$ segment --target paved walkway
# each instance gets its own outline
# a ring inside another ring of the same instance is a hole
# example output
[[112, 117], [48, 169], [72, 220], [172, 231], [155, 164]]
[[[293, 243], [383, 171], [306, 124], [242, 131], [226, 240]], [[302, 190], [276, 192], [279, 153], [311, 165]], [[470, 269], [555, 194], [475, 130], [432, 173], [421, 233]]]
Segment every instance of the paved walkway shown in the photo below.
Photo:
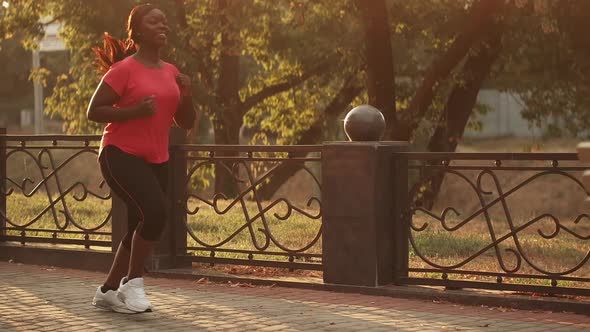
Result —
[[99, 273], [14, 264], [0, 262], [0, 331], [167, 331], [373, 331], [590, 331], [590, 317], [564, 313], [537, 312], [481, 307], [472, 307], [412, 300], [275, 287], [264, 287], [235, 284], [216, 284], [203, 281], [196, 281], [147, 278], [147, 291], [155, 307], [152, 313], [125, 315], [102, 311], [91, 306], [90, 301], [103, 276]]

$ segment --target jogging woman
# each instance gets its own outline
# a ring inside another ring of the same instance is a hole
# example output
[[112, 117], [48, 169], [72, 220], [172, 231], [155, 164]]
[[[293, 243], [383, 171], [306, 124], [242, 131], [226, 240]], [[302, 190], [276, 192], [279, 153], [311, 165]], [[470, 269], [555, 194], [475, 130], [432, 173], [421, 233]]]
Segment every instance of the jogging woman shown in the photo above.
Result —
[[128, 38], [123, 42], [105, 34], [104, 49], [94, 49], [99, 64], [104, 74], [90, 102], [87, 112], [88, 120], [106, 124], [102, 138], [98, 159], [101, 171], [111, 190], [126, 202], [128, 214], [128, 231], [119, 246], [110, 270], [103, 285], [98, 287], [92, 304], [100, 308], [125, 313], [131, 313], [151, 311], [152, 307], [144, 292], [144, 261], [150, 254], [164, 227], [166, 218], [166, 204], [165, 195], [167, 184], [169, 130], [174, 121], [179, 126], [186, 129], [192, 128], [195, 118], [189, 77], [180, 73], [176, 67], [160, 59], [160, 51], [167, 43], [167, 36], [170, 31], [165, 14], [153, 5], [145, 4], [134, 7], [129, 15], [127, 28]]

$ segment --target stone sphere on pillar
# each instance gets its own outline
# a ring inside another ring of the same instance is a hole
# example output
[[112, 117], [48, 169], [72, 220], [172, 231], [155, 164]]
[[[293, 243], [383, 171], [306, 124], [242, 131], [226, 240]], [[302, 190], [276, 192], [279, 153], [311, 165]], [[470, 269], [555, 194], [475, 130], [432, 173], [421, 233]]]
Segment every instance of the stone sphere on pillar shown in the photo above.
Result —
[[346, 116], [344, 120], [344, 130], [350, 141], [379, 141], [383, 135], [386, 125], [386, 124], [383, 114], [376, 108], [369, 105], [361, 105], [352, 109]]

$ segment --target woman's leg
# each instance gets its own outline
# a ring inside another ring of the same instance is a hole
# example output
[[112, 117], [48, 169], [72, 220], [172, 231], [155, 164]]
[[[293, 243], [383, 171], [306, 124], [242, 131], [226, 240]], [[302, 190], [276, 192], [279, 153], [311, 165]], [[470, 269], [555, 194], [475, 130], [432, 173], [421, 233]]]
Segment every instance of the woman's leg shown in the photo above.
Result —
[[[99, 160], [101, 171], [105, 180], [113, 192], [117, 194], [120, 198], [126, 202], [127, 208], [127, 216], [128, 222], [127, 229], [128, 231], [119, 244], [111, 267], [103, 286], [103, 291], [112, 290], [117, 290], [120, 282], [123, 277], [127, 276], [131, 254], [132, 240], [132, 236], [137, 226], [140, 222], [142, 217], [134, 202], [128, 198], [128, 193], [120, 188], [116, 180], [111, 173], [110, 166], [104, 158], [107, 156], [103, 153]], [[108, 150], [113, 147], [107, 147]]]
[[103, 286], [103, 291], [110, 289], [117, 290], [120, 282], [123, 277], [127, 276], [130, 261], [132, 242], [132, 234], [139, 223], [141, 217], [139, 214], [137, 209], [132, 206], [127, 208], [128, 222], [128, 232], [120, 243], [116, 253], [110, 270]]
[[[101, 168], [110, 187], [126, 202], [130, 215], [137, 215], [139, 222], [133, 228], [133, 218], [130, 218], [128, 232], [121, 245], [121, 252], [124, 253], [124, 248], [130, 248], [129, 263], [127, 267], [127, 280], [142, 277], [144, 272], [144, 262], [151, 252], [163, 229], [166, 217], [165, 196], [160, 181], [154, 172], [150, 164], [145, 163], [142, 159], [128, 154], [115, 147], [107, 146], [103, 151], [101, 157]], [[141, 292], [130, 292], [127, 296], [126, 305], [134, 310], [145, 311], [150, 305], [141, 288]], [[125, 258], [122, 254], [120, 259], [114, 261], [111, 278], [121, 275]], [[134, 282], [130, 287], [138, 287], [143, 288], [143, 279], [139, 282]], [[139, 294], [139, 298], [134, 298], [135, 294]]]
[[[141, 277], [145, 271], [143, 263], [144, 263], [146, 257], [150, 255], [153, 248], [153, 242], [145, 239], [141, 234], [153, 232], [155, 229], [144, 231], [138, 228], [133, 235], [132, 248], [133, 246], [133, 254], [129, 263], [129, 270], [127, 276], [131, 279]], [[154, 175], [163, 194], [165, 193], [168, 187], [168, 163], [161, 164], [149, 164], [151, 170]], [[165, 196], [161, 195], [165, 205]], [[143, 224], [138, 227], [146, 227]], [[149, 233], [148, 236], [153, 237]]]
[[108, 290], [117, 290], [119, 286], [121, 279], [127, 275], [130, 259], [131, 253], [129, 249], [124, 246], [122, 242], [119, 245], [109, 272], [105, 281], [102, 289], [104, 293]]
[[117, 290], [117, 289], [122, 278], [128, 275], [132, 244], [132, 237], [136, 228], [140, 221], [141, 216], [138, 214], [138, 210], [132, 207], [128, 207], [128, 232], [121, 241], [115, 254], [114, 260], [103, 286], [103, 291], [112, 290]]
[[[153, 248], [153, 241], [146, 240], [141, 234], [158, 231], [155, 229], [143, 231], [144, 224], [141, 224], [133, 235], [132, 245], [133, 251], [132, 249], [133, 254], [129, 263], [129, 270], [127, 274], [129, 279], [137, 278], [142, 276], [144, 272], [144, 260], [150, 255]], [[165, 207], [165, 198], [164, 194], [168, 187], [168, 162], [161, 164], [149, 164], [151, 170], [155, 177], [162, 192], [162, 197]], [[150, 233], [148, 236], [152, 237]]]
[[151, 253], [155, 244], [155, 241], [150, 241], [145, 239], [141, 236], [139, 231], [135, 231], [133, 235], [131, 256], [127, 268], [126, 274], [129, 280], [136, 278], [143, 277], [145, 269], [144, 268], [145, 260]]
[[[153, 227], [152, 224], [140, 224], [133, 235], [132, 244], [132, 253], [127, 276], [131, 279], [143, 276], [144, 271], [144, 261], [151, 253], [155, 243], [149, 239], [153, 238], [161, 233], [161, 229], [158, 227]], [[164, 208], [163, 220], [166, 218], [165, 211], [166, 209], [165, 194], [168, 184], [168, 163], [161, 164], [149, 164], [149, 165], [162, 193], [162, 200]]]

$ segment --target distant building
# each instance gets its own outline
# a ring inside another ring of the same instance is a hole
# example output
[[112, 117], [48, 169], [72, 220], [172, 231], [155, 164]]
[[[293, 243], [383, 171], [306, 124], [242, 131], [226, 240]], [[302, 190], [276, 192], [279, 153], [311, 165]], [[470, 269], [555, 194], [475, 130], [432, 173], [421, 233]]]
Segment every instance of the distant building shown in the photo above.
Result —
[[51, 21], [54, 19], [49, 17], [42, 20], [42, 22], [52, 22], [45, 26], [45, 34], [43, 38], [40, 43], [40, 51], [43, 52], [62, 51], [66, 51], [67, 49], [62, 39], [58, 35], [62, 25], [59, 21]]
[[507, 92], [489, 89], [484, 89], [479, 92], [477, 102], [487, 106], [490, 110], [484, 115], [476, 115], [475, 119], [482, 123], [482, 129], [479, 131], [468, 129], [466, 130], [464, 136], [468, 138], [478, 138], [501, 137], [511, 136], [514, 137], [538, 137], [544, 135], [544, 129], [535, 127], [525, 119], [523, 118], [521, 113], [524, 108], [524, 103], [518, 95]]

